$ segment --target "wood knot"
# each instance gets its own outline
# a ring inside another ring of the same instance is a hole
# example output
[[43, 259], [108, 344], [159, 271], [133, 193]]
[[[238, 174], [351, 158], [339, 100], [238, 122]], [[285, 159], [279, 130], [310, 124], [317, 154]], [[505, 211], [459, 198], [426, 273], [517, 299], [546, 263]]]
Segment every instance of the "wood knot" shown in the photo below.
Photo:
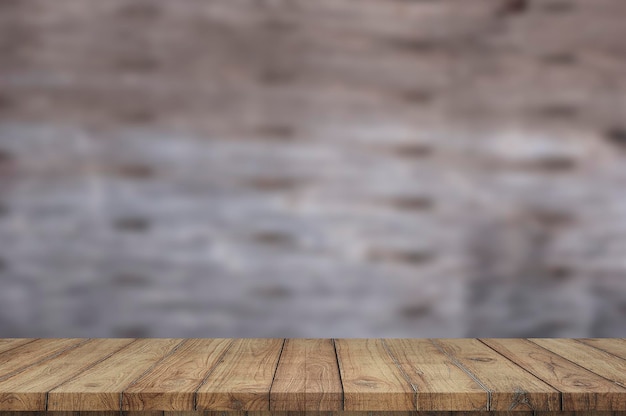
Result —
[[485, 357], [469, 357], [471, 358], [467, 358], [472, 361], [483, 362], [490, 362], [495, 361], [491, 358]]
[[371, 380], [362, 379], [360, 380], [355, 381], [355, 382], [357, 385], [369, 388], [376, 388], [378, 384], [375, 381]]
[[244, 406], [243, 407], [243, 403], [241, 401], [236, 399], [232, 399], [231, 402], [231, 408], [235, 410], [242, 410]]

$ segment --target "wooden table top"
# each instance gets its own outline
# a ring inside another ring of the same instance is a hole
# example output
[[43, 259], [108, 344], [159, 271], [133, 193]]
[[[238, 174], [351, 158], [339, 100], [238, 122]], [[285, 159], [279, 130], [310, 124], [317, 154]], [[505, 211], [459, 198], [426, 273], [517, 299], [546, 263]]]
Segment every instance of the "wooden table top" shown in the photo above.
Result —
[[626, 339], [0, 339], [0, 411], [182, 411], [205, 410], [236, 411], [416, 411], [626, 411]]

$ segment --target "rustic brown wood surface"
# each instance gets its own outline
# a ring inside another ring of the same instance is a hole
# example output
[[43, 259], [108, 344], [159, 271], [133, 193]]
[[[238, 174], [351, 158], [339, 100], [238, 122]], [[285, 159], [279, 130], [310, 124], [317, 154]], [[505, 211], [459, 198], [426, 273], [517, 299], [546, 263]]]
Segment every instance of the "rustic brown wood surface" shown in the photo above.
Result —
[[474, 339], [451, 339], [434, 341], [450, 358], [466, 371], [490, 392], [489, 409], [502, 411], [513, 410], [560, 410], [559, 392], [547, 383], [540, 380], [527, 371], [520, 367], [520, 363], [512, 362], [478, 341]]
[[229, 349], [223, 360], [211, 375], [199, 388], [196, 395], [196, 408], [202, 410], [268, 410], [270, 401], [270, 390], [283, 346], [284, 340], [280, 339], [237, 339]]
[[574, 410], [582, 408], [601, 410], [626, 409], [626, 399], [623, 388], [608, 380], [556, 354], [526, 340], [520, 339], [487, 339], [482, 341], [501, 354], [520, 365], [526, 370], [540, 378], [549, 381], [551, 385], [562, 392], [562, 410]]
[[272, 411], [337, 411], [343, 409], [343, 390], [337, 366], [337, 359], [333, 340], [327, 339], [289, 339], [285, 342], [271, 390], [270, 401]]
[[[607, 352], [591, 346], [563, 339], [532, 339], [532, 341], [560, 355], [573, 362], [610, 380], [623, 387], [626, 387], [626, 362], [625, 357], [618, 357], [613, 354]], [[607, 345], [619, 345], [624, 341], [618, 340], [606, 340], [604, 343], [605, 348], [614, 349]]]
[[174, 349], [183, 340], [157, 339], [141, 339], [133, 342], [127, 347], [120, 350], [107, 359], [102, 361], [77, 377], [70, 379], [48, 392], [47, 410], [76, 410], [120, 410], [121, 392], [134, 381]]
[[[438, 410], [472, 410], [488, 408], [488, 393], [482, 386], [438, 349], [429, 339], [392, 339], [385, 342], [390, 351], [396, 358], [400, 367], [407, 375], [417, 390], [417, 409]], [[454, 391], [456, 394], [440, 394], [447, 391]]]
[[78, 411], [153, 414], [199, 412], [228, 412], [262, 416], [287, 412], [328, 413], [398, 412], [403, 415], [424, 411], [440, 413], [458, 411], [476, 414], [488, 412], [549, 412], [556, 413], [591, 412], [610, 415], [626, 411], [626, 359], [624, 339], [162, 339], [72, 339], [0, 340], [0, 416], [7, 416], [14, 412], [52, 412], [64, 416]]
[[370, 410], [409, 410], [416, 409], [415, 390], [402, 371], [396, 364], [393, 357], [387, 351], [382, 340], [372, 339], [362, 339], [357, 340], [336, 340], [337, 356], [344, 389], [344, 409], [361, 411]]
[[123, 392], [123, 406], [125, 410], [174, 410], [195, 408], [195, 392], [202, 381], [207, 377], [231, 344], [232, 340], [224, 339], [189, 339], [174, 353], [165, 359], [131, 386]]

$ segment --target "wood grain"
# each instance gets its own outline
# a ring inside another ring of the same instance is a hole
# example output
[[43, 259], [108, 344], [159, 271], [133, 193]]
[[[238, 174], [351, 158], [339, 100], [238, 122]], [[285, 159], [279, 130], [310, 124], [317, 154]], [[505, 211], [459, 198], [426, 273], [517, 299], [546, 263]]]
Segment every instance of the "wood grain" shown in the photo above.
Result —
[[604, 351], [622, 358], [626, 359], [626, 339], [620, 338], [583, 338], [577, 340], [577, 341]]
[[626, 360], [609, 353], [588, 345], [570, 339], [532, 338], [531, 341], [599, 375], [613, 381], [623, 387], [626, 387]]
[[527, 340], [519, 339], [481, 339], [484, 343], [539, 378], [560, 391], [562, 395], [562, 410], [608, 411], [626, 409], [626, 389], [621, 387], [570, 361]]
[[417, 410], [415, 390], [406, 377], [395, 363], [393, 358], [386, 349], [383, 341], [379, 339], [337, 339], [335, 343], [340, 371], [344, 392], [344, 410], [351, 411], [396, 411]]
[[109, 357], [79, 376], [51, 390], [48, 394], [48, 410], [110, 411], [115, 410], [119, 411], [122, 391], [181, 343], [181, 339], [139, 339]]
[[66, 350], [51, 359], [29, 367], [23, 371], [11, 377], [0, 382], [0, 410], [27, 411], [46, 411], [46, 395], [48, 391], [68, 380], [72, 377], [82, 372], [91, 366], [129, 344], [133, 340], [127, 339], [104, 339], [102, 340], [91, 340], [75, 348]]
[[88, 340], [84, 339], [79, 339], [73, 338], [71, 339], [40, 339], [9, 350], [0, 355], [0, 381], [4, 380], [22, 371], [30, 366], [46, 361], [66, 350], [77, 347]]
[[221, 362], [209, 376], [207, 380], [197, 391], [197, 410], [269, 410], [270, 400], [270, 390], [284, 341], [283, 339], [237, 339], [231, 346]]
[[0, 353], [4, 352], [36, 340], [32, 338], [31, 339], [27, 338], [6, 338], [4, 339], [0, 339]]
[[455, 409], [461, 411], [468, 411], [487, 410], [488, 404], [488, 392], [465, 372], [455, 364], [429, 340], [423, 339], [391, 339], [383, 341], [402, 370], [408, 377], [417, 391], [417, 410], [424, 409], [431, 411]]
[[172, 354], [167, 357], [123, 392], [123, 410], [149, 410], [190, 411], [195, 409], [195, 392], [205, 378], [209, 374], [232, 343], [232, 339], [188, 339]]
[[19, 416], [26, 416], [31, 412], [52, 411], [47, 416], [79, 416], [82, 411], [90, 415], [155, 416], [220, 416], [246, 413], [250, 416], [330, 416], [334, 413], [351, 416], [418, 416], [425, 412], [440, 416], [453, 416], [449, 411], [480, 415], [536, 413], [575, 412], [580, 416], [595, 414], [626, 416], [626, 376], [625, 341], [620, 339], [480, 339], [79, 339], [56, 339], [0, 342], [7, 349], [0, 354], [0, 412], [23, 412]]
[[289, 339], [285, 342], [270, 394], [270, 407], [272, 411], [338, 411], [343, 409], [343, 394], [335, 350], [333, 341], [329, 339]]
[[526, 410], [560, 410], [560, 393], [555, 389], [475, 339], [438, 339], [433, 341], [443, 351], [458, 364], [462, 366], [474, 379], [489, 390], [490, 394], [489, 410], [495, 411]]

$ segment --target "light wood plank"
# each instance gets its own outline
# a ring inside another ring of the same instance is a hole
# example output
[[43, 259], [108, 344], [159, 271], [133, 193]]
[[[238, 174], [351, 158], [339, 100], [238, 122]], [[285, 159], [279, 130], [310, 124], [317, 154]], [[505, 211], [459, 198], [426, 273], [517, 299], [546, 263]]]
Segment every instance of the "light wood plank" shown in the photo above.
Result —
[[626, 359], [626, 339], [618, 338], [584, 338], [576, 340], [587, 345], [590, 345], [596, 348], [625, 359]]
[[526, 410], [560, 410], [560, 395], [558, 391], [486, 346], [476, 339], [437, 339], [432, 341], [443, 351], [470, 374], [483, 386], [490, 390], [490, 399], [489, 410], [493, 411]]
[[26, 344], [34, 341], [36, 338], [4, 338], [0, 340], [0, 354], [4, 352], [12, 349]]
[[236, 339], [224, 357], [223, 362], [218, 365], [197, 392], [197, 410], [269, 410], [269, 399], [271, 386], [284, 340], [280, 339]]
[[46, 395], [49, 390], [68, 380], [103, 359], [129, 344], [133, 340], [127, 339], [103, 339], [101, 340], [91, 340], [73, 349], [66, 350], [47, 361], [29, 367], [23, 371], [5, 380], [0, 383], [0, 410], [27, 411], [46, 411]]
[[270, 407], [272, 411], [337, 411], [343, 409], [343, 395], [336, 355], [333, 341], [329, 339], [289, 339], [285, 342], [271, 390], [270, 397]]
[[595, 373], [601, 376], [613, 381], [623, 387], [626, 387], [626, 360], [591, 346], [569, 339], [533, 338], [529, 340]]
[[344, 410], [351, 411], [399, 411], [416, 410], [416, 394], [414, 389], [398, 367], [380, 339], [337, 339], [335, 342], [344, 392]]
[[163, 360], [140, 379], [123, 392], [123, 410], [150, 410], [189, 411], [194, 410], [195, 402], [195, 392], [205, 378], [209, 374], [232, 343], [232, 339], [189, 339], [172, 354]]
[[527, 340], [521, 339], [482, 339], [483, 342], [498, 352], [552, 386], [562, 392], [562, 409], [569, 411], [608, 411], [626, 409], [626, 389], [621, 387], [575, 364], [570, 361]]
[[34, 341], [12, 349], [0, 354], [0, 381], [4, 380], [20, 372], [33, 365], [50, 359], [64, 351], [78, 346], [88, 341], [87, 339], [72, 338], [70, 339], [39, 339]]
[[136, 379], [149, 369], [181, 343], [182, 339], [139, 339], [77, 377], [51, 390], [48, 395], [48, 410], [108, 411], [120, 410], [121, 404], [121, 393]]
[[429, 340], [425, 339], [389, 339], [383, 341], [402, 370], [407, 376], [417, 391], [417, 409], [429, 411], [471, 411], [488, 410], [488, 392], [454, 363]]

